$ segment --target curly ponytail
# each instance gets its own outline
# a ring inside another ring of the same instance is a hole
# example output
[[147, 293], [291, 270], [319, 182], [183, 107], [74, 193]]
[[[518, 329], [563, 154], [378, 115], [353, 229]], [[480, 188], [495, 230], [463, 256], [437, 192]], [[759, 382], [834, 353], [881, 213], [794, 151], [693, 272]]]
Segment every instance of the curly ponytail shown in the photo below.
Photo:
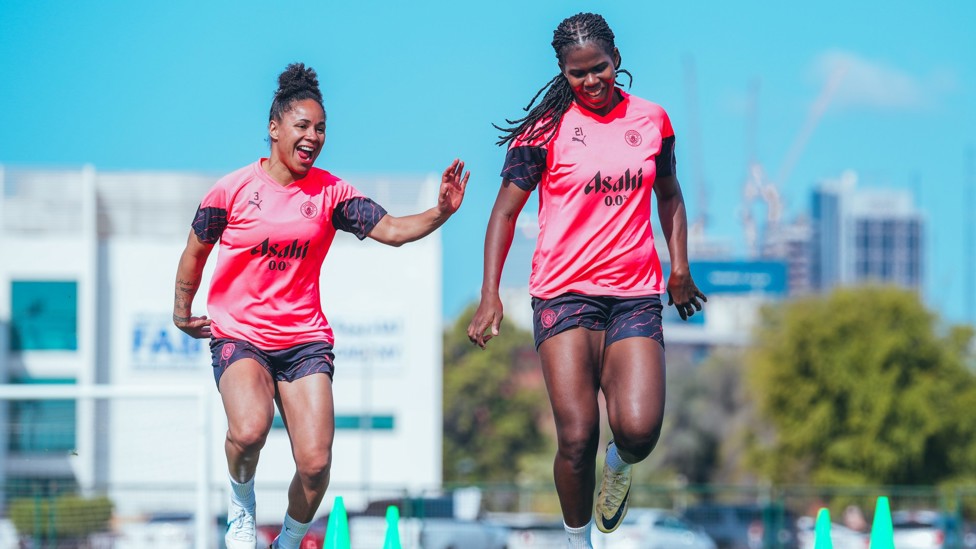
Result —
[[304, 63], [293, 63], [288, 65], [278, 78], [278, 88], [275, 92], [269, 115], [269, 121], [273, 120], [280, 121], [284, 113], [290, 109], [293, 103], [308, 99], [315, 100], [323, 109], [323, 113], [325, 112], [316, 72], [310, 67], [305, 67]]

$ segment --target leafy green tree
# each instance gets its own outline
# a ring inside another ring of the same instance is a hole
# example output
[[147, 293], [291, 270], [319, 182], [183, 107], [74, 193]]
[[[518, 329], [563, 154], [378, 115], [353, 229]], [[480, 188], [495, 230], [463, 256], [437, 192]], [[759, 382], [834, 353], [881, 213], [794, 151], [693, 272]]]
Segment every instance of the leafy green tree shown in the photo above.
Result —
[[933, 485], [971, 476], [976, 464], [976, 422], [971, 411], [976, 403], [976, 383], [966, 364], [973, 334], [971, 328], [952, 328], [940, 335], [937, 316], [926, 310], [915, 293], [890, 287], [865, 286], [838, 290], [825, 297], [815, 297], [765, 308], [749, 369], [749, 381], [762, 416], [775, 428], [770, 436], [757, 436], [751, 463], [760, 475], [778, 483]]
[[540, 386], [541, 376], [531, 334], [503, 320], [500, 336], [492, 339], [484, 350], [471, 344], [466, 333], [468, 323], [474, 312], [473, 305], [445, 332], [444, 345], [443, 407], [444, 429], [443, 469], [445, 480], [452, 482], [516, 482], [522, 471], [521, 463], [546, 448], [546, 436], [539, 427], [550, 409], [544, 386]]

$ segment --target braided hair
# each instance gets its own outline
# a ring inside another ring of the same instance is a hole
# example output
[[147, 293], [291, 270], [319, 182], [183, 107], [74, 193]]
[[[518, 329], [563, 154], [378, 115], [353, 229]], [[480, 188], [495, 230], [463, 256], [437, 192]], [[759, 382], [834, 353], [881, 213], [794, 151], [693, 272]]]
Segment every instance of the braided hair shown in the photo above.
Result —
[[322, 95], [320, 91], [316, 71], [310, 67], [305, 67], [304, 63], [293, 63], [288, 65], [278, 78], [278, 88], [275, 92], [269, 115], [269, 121], [273, 120], [280, 121], [285, 112], [289, 111], [292, 105], [296, 102], [311, 99], [316, 101], [323, 110], [324, 115], [325, 110], [322, 104]]
[[[545, 135], [544, 146], [554, 137], [563, 116], [575, 99], [574, 93], [564, 75], [560, 72], [539, 90], [523, 110], [529, 112], [525, 117], [514, 120], [506, 119], [507, 127], [492, 125], [502, 133], [496, 145], [503, 146], [527, 132], [526, 140], [532, 141]], [[552, 46], [560, 63], [564, 63], [564, 56], [570, 46], [580, 46], [588, 42], [595, 42], [608, 54], [612, 56], [615, 50], [614, 33], [601, 15], [592, 13], [579, 13], [562, 21], [553, 33]], [[616, 69], [617, 74], [624, 74], [632, 78], [631, 74], [626, 70]], [[533, 108], [535, 101], [545, 91], [542, 100]], [[545, 119], [542, 124], [536, 124]]]

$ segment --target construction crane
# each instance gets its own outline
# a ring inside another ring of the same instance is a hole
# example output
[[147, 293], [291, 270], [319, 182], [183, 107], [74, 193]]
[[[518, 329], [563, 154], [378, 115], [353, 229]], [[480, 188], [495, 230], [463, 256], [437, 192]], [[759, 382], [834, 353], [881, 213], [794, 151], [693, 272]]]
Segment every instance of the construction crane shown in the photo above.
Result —
[[757, 222], [753, 214], [754, 203], [762, 201], [766, 208], [766, 227], [778, 225], [782, 211], [782, 205], [776, 185], [767, 177], [765, 169], [758, 159], [757, 149], [758, 115], [758, 102], [760, 83], [758, 78], [751, 82], [747, 108], [747, 121], [746, 154], [748, 161], [746, 178], [743, 185], [743, 207], [741, 216], [748, 255], [753, 258], [759, 256], [759, 238]]
[[747, 156], [749, 160], [746, 177], [743, 186], [743, 199], [742, 222], [748, 252], [751, 257], [760, 256], [759, 235], [756, 221], [752, 213], [755, 202], [762, 201], [766, 207], [765, 240], [773, 239], [778, 232], [783, 213], [781, 193], [808, 143], [810, 138], [830, 104], [847, 71], [847, 65], [840, 65], [832, 71], [817, 98], [811, 105], [804, 123], [788, 150], [775, 179], [770, 179], [756, 152], [756, 145], [759, 81], [755, 79], [750, 89], [747, 125]]

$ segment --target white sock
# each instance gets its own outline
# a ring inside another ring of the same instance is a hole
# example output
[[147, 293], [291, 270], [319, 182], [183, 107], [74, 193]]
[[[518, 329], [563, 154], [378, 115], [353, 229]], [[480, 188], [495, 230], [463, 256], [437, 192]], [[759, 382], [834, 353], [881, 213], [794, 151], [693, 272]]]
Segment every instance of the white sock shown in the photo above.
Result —
[[254, 481], [253, 477], [245, 483], [240, 483], [228, 474], [231, 486], [231, 498], [234, 503], [249, 510], [253, 511], [255, 504]]
[[564, 528], [566, 533], [567, 545], [566, 544], [567, 549], [593, 549], [590, 540], [590, 532], [592, 520], [585, 525], [580, 527], [570, 527], [564, 521]]
[[309, 528], [310, 523], [301, 523], [292, 518], [286, 513], [282, 529], [280, 533], [273, 543], [272, 547], [276, 549], [299, 549], [300, 544]]
[[619, 472], [629, 465], [631, 465], [623, 460], [618, 453], [616, 444], [610, 444], [608, 447], [605, 461], [608, 467], [615, 472]]

